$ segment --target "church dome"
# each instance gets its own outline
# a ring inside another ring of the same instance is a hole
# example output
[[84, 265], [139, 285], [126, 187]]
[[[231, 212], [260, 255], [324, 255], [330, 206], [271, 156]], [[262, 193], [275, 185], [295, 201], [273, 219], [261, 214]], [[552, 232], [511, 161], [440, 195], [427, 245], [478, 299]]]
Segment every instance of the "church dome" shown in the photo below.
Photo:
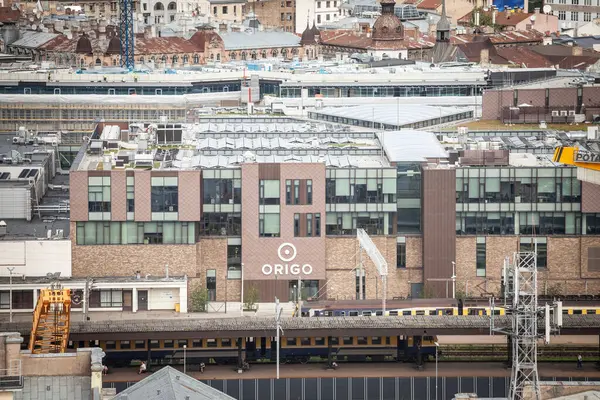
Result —
[[300, 45], [306, 45], [315, 44], [315, 35], [313, 31], [309, 26], [308, 21], [307, 24], [306, 28], [302, 34], [300, 42]]
[[75, 52], [77, 53], [84, 54], [92, 54], [92, 45], [90, 40], [86, 34], [83, 34], [80, 38], [77, 43]]
[[404, 36], [403, 25], [399, 17], [395, 15], [395, 0], [382, 0], [381, 3], [382, 10], [381, 14], [374, 23], [372, 36], [373, 40], [379, 40], [383, 41], [388, 40], [403, 40]]
[[110, 40], [107, 47], [106, 54], [120, 54], [121, 52], [121, 43], [119, 38], [115, 36], [110, 39]]

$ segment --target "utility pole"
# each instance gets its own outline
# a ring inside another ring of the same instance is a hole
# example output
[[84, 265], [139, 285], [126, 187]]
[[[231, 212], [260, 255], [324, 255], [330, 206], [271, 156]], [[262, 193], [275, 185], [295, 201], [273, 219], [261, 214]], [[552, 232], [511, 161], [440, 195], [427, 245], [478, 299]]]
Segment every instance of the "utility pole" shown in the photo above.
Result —
[[279, 299], [275, 297], [276, 308], [275, 312], [276, 332], [276, 379], [279, 379], [280, 375], [280, 337], [284, 334], [282, 329], [280, 325], [280, 319], [282, 310], [280, 306]]
[[92, 289], [93, 285], [93, 280], [91, 277], [87, 277], [86, 280], [84, 290], [84, 296], [83, 302], [84, 300], [83, 309], [83, 321], [86, 322], [88, 318], [87, 319], [89, 308], [89, 303], [90, 293]]
[[6, 267], [9, 272], [9, 314], [9, 322], [13, 323], [13, 313], [12, 286], [12, 272], [14, 271], [15, 267]]

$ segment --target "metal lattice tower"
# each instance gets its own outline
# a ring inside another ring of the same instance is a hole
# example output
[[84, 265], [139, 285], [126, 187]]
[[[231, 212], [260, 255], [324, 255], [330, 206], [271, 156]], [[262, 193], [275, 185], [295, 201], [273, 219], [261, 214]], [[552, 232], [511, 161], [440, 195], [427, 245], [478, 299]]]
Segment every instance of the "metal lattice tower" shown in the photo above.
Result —
[[509, 400], [525, 400], [524, 388], [528, 387], [532, 391], [526, 398], [541, 400], [541, 395], [537, 365], [538, 316], [537, 281], [537, 257], [536, 252], [521, 252], [515, 253], [512, 266], [508, 260], [505, 261], [505, 278], [507, 294], [512, 303], [509, 308], [512, 315], [512, 332], [508, 333], [512, 335], [512, 362], [511, 383], [509, 394]]
[[134, 68], [134, 0], [121, 0], [120, 3], [121, 10], [120, 27], [120, 34], [121, 52], [120, 65], [131, 70]]

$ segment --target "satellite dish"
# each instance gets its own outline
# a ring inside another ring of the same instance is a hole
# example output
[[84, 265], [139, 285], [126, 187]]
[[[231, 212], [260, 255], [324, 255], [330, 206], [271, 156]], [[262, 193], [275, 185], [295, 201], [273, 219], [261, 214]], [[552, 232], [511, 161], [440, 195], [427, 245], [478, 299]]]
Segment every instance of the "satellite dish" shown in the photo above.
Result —
[[552, 7], [548, 4], [547, 4], [543, 6], [543, 12], [546, 14], [550, 14], [551, 10], [552, 12]]
[[533, 23], [536, 19], [536, 15], [531, 15], [530, 18], [530, 19]]
[[37, 25], [36, 24], [32, 24], [34, 25], [31, 25], [31, 29], [34, 31], [38, 30], [37, 29]]

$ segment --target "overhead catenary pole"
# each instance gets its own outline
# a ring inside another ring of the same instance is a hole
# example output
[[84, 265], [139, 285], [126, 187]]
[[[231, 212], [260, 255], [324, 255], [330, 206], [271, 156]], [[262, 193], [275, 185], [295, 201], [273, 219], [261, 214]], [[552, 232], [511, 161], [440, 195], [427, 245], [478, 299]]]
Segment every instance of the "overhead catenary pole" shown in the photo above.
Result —
[[280, 332], [283, 336], [283, 330], [281, 329], [280, 322], [281, 312], [282, 310], [280, 306], [279, 299], [275, 296], [276, 311], [275, 309], [276, 332], [276, 379], [279, 379], [280, 375]]
[[13, 314], [12, 285], [12, 272], [14, 271], [15, 267], [6, 267], [9, 272], [9, 322], [13, 323]]

